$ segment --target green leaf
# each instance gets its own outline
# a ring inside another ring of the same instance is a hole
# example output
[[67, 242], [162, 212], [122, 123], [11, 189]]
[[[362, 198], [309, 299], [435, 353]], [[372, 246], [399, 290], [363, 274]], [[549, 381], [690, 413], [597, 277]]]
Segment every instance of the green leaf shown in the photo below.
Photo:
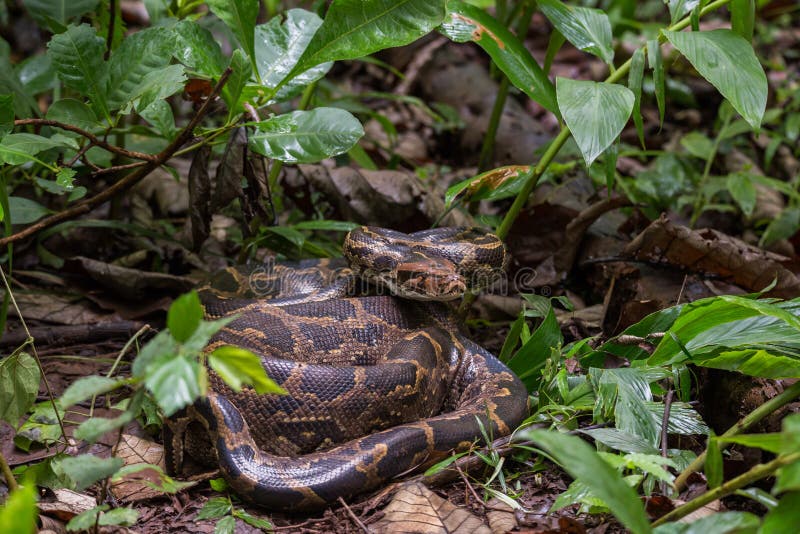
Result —
[[632, 113], [634, 122], [640, 142], [641, 146], [645, 148], [644, 134], [643, 129], [643, 121], [641, 113], [641, 97], [645, 60], [644, 50], [641, 47], [636, 49], [632, 56], [628, 79], [628, 88], [634, 93], [634, 104]]
[[235, 518], [229, 515], [224, 517], [219, 520], [215, 526], [214, 534], [234, 534], [235, 530]]
[[669, 523], [661, 525], [653, 530], [653, 534], [756, 534], [760, 522], [759, 518], [753, 514], [744, 512], [717, 512], [695, 521], [690, 524], [680, 523]]
[[66, 526], [67, 530], [71, 532], [92, 531], [95, 525], [104, 526], [132, 526], [138, 519], [139, 515], [136, 510], [129, 508], [118, 508], [109, 510], [109, 505], [101, 505], [81, 513], [71, 519]]
[[604, 150], [610, 146], [622, 130], [631, 114], [635, 99], [634, 94], [628, 89], [620, 85], [601, 82], [575, 80], [559, 77], [556, 84], [559, 109], [581, 151], [588, 167]]
[[568, 6], [557, 0], [539, 0], [538, 5], [542, 12], [565, 38], [577, 48], [597, 56], [609, 65], [613, 64], [614, 52], [612, 44], [612, 36], [611, 25], [608, 17], [602, 10], [584, 7]]
[[714, 149], [713, 142], [705, 135], [697, 131], [692, 131], [682, 137], [680, 141], [681, 145], [692, 155], [703, 160], [707, 160], [713, 155]]
[[749, 42], [752, 41], [755, 21], [755, 10], [756, 8], [754, 0], [732, 0], [729, 7], [731, 14], [731, 22], [732, 30]]
[[4, 136], [12, 131], [14, 127], [15, 112], [14, 105], [14, 94], [2, 94], [0, 97], [0, 137]]
[[[98, 128], [99, 122], [95, 112], [88, 106], [84, 103], [74, 99], [67, 98], [59, 100], [50, 105], [47, 111], [46, 118], [64, 123], [73, 125], [88, 131], [92, 131]], [[62, 131], [62, 135], [73, 135], [77, 137], [81, 134], [66, 131]]]
[[[28, 451], [32, 443], [38, 443], [47, 446], [54, 444], [62, 437], [62, 433], [55, 412], [52, 402], [47, 401], [33, 405], [32, 414], [19, 429], [14, 439], [15, 445], [23, 450]], [[63, 417], [63, 410], [59, 409], [62, 419]]]
[[142, 348], [132, 364], [132, 370], [133, 376], [140, 378], [144, 378], [148, 366], [155, 361], [165, 356], [177, 354], [179, 346], [177, 342], [171, 333], [167, 329], [160, 332]]
[[182, 20], [172, 28], [176, 41], [173, 53], [177, 60], [192, 70], [210, 77], [219, 77], [225, 68], [226, 62], [219, 44], [210, 32], [195, 22], [187, 20]]
[[656, 97], [657, 105], [659, 112], [659, 125], [663, 125], [665, 110], [665, 75], [662, 55], [658, 40], [648, 40], [646, 44], [648, 63], [653, 73], [654, 92]]
[[[800, 414], [795, 413], [785, 417], [782, 422], [781, 440], [781, 455], [785, 455], [796, 454], [800, 449]], [[800, 461], [796, 461], [788, 465], [781, 467], [778, 471], [778, 479], [773, 491], [774, 494], [787, 491], [800, 491]]]
[[722, 453], [717, 441], [713, 436], [709, 436], [706, 452], [706, 460], [704, 466], [704, 471], [708, 482], [709, 488], [715, 488], [721, 485], [723, 481], [723, 464]]
[[554, 87], [545, 73], [518, 38], [503, 25], [484, 11], [460, 1], [451, 1], [447, 3], [448, 15], [439, 30], [456, 43], [471, 41], [481, 46], [515, 86], [552, 113], [558, 112]]
[[232, 120], [234, 114], [242, 111], [243, 107], [240, 103], [240, 99], [243, 89], [252, 76], [252, 68], [244, 52], [240, 49], [236, 49], [233, 54], [230, 61], [231, 74], [222, 92], [222, 97], [229, 108], [228, 121]]
[[76, 491], [81, 491], [96, 482], [112, 475], [123, 466], [123, 459], [114, 457], [110, 458], [102, 458], [89, 454], [81, 454], [83, 455], [65, 457], [53, 466], [54, 471], [63, 473], [74, 482]]
[[363, 128], [358, 120], [348, 112], [342, 109], [321, 107], [308, 111], [296, 111], [269, 119], [255, 124], [257, 130], [250, 138], [250, 146], [254, 151], [267, 157], [287, 163], [313, 163], [348, 151], [364, 134]]
[[575, 479], [580, 481], [588, 487], [595, 496], [603, 500], [609, 507], [611, 512], [629, 529], [635, 534], [652, 532], [640, 500], [632, 488], [628, 486], [619, 473], [599, 456], [591, 447], [579, 438], [551, 431], [534, 429], [517, 432], [517, 439], [533, 441], [560, 465]]
[[135, 415], [127, 411], [114, 418], [107, 418], [93, 417], [82, 422], [74, 432], [74, 438], [85, 441], [88, 443], [94, 443], [104, 435], [120, 428], [126, 425], [135, 419]]
[[20, 419], [31, 407], [35, 401], [38, 392], [40, 380], [40, 372], [35, 360], [32, 356], [24, 352], [18, 352], [0, 360], [0, 419], [17, 428]]
[[446, 1], [442, 0], [333, 0], [322, 24], [286, 80], [315, 66], [330, 61], [358, 58], [386, 48], [402, 46], [412, 42], [428, 33], [440, 24], [444, 18]]
[[314, 13], [301, 9], [291, 9], [285, 13], [285, 19], [282, 23], [280, 17], [275, 17], [265, 24], [257, 26], [255, 30], [255, 53], [262, 84], [272, 90], [282, 85], [279, 100], [283, 100], [295, 94], [305, 86], [322, 77], [332, 66], [331, 62], [323, 63], [295, 76], [290, 80], [285, 79], [296, 65], [323, 21]]
[[232, 508], [230, 500], [226, 497], [215, 497], [208, 500], [198, 514], [196, 518], [198, 520], [220, 518], [230, 513]]
[[551, 350], [560, 346], [563, 341], [559, 325], [551, 306], [546, 316], [538, 328], [516, 353], [508, 363], [509, 367], [523, 380], [529, 390], [533, 389], [540, 379], [541, 371], [551, 354]]
[[312, 230], [333, 231], [348, 232], [361, 226], [360, 224], [344, 221], [328, 220], [322, 219], [320, 220], [314, 220], [302, 221], [294, 224], [293, 227], [298, 230]]
[[40, 24], [49, 27], [49, 20], [51, 19], [64, 26], [71, 20], [86, 14], [94, 10], [98, 4], [100, 0], [23, 0], [23, 3], [33, 18]]
[[749, 175], [745, 173], [735, 173], [729, 175], [726, 180], [727, 188], [730, 194], [739, 206], [745, 216], [750, 217], [752, 214], [756, 204], [756, 198], [757, 194], [756, 189]]
[[129, 479], [138, 481], [157, 491], [165, 493], [176, 493], [185, 488], [190, 487], [196, 483], [192, 482], [178, 482], [166, 474], [158, 465], [143, 463], [124, 465], [112, 478], [112, 483], [116, 483], [125, 479]]
[[204, 313], [203, 307], [197, 292], [193, 291], [182, 295], [173, 302], [169, 309], [167, 317], [167, 325], [174, 338], [180, 342], [184, 342], [190, 338], [197, 328], [203, 319]]
[[208, 8], [228, 26], [250, 59], [253, 70], [257, 72], [254, 42], [254, 31], [259, 9], [259, 0], [207, 0]]
[[40, 94], [54, 89], [58, 85], [58, 81], [56, 73], [49, 56], [45, 54], [30, 57], [16, 66], [16, 70], [20, 80], [27, 92], [32, 95]]
[[179, 410], [193, 403], [202, 394], [201, 385], [206, 383], [202, 373], [202, 369], [196, 359], [181, 355], [176, 356], [165, 356], [148, 365], [144, 379], [145, 385], [152, 394], [165, 416], [169, 417]]
[[523, 183], [530, 175], [531, 167], [526, 165], [509, 165], [490, 170], [473, 177], [468, 178], [449, 187], [445, 194], [445, 207], [450, 208], [456, 199], [473, 201], [482, 200], [496, 200], [513, 197], [519, 192]]
[[248, 350], [233, 346], [224, 346], [216, 349], [208, 357], [209, 366], [235, 391], [240, 392], [243, 384], [252, 385], [257, 393], [262, 394], [272, 393], [277, 394], [286, 394], [286, 391], [266, 375], [259, 356]]
[[110, 109], [114, 110], [125, 107], [130, 102], [137, 99], [147, 90], [147, 86], [158, 82], [161, 70], [168, 65], [175, 48], [175, 36], [171, 31], [161, 27], [144, 29], [125, 38], [120, 46], [112, 54], [108, 63], [108, 76], [109, 92], [108, 101]]
[[66, 147], [63, 142], [34, 134], [26, 133], [17, 133], [6, 135], [0, 142], [0, 160], [11, 165], [19, 165], [33, 160], [38, 153], [47, 150]]
[[[0, 93], [14, 94], [14, 107], [16, 115], [20, 118], [38, 115], [38, 106], [35, 99], [25, 88], [22, 84], [10, 61], [8, 53], [0, 53]], [[8, 46], [4, 41], [0, 41], [2, 43]]]
[[183, 343], [184, 350], [190, 353], [201, 351], [208, 343], [211, 337], [227, 324], [235, 319], [236, 315], [231, 315], [212, 321], [202, 321], [188, 340]]
[[70, 385], [64, 392], [60, 398], [60, 406], [65, 409], [84, 400], [88, 399], [96, 395], [100, 395], [114, 390], [124, 385], [124, 381], [96, 375], [81, 377]]
[[8, 198], [9, 209], [10, 211], [9, 216], [13, 224], [29, 224], [34, 222], [46, 215], [50, 213], [48, 209], [36, 202], [22, 197], [16, 197], [12, 196]]
[[686, 57], [699, 73], [719, 91], [754, 129], [759, 128], [766, 106], [768, 86], [766, 76], [758, 60], [750, 43], [739, 35], [727, 29], [695, 32], [680, 32], [662, 31], [668, 40]]
[[670, 16], [671, 24], [675, 24], [677, 22], [687, 14], [691, 12], [701, 2], [698, 0], [664, 0], [668, 5]]
[[781, 444], [783, 437], [781, 433], [766, 433], [762, 434], [749, 434], [726, 437], [717, 437], [716, 441], [720, 443], [733, 443], [748, 447], [757, 448], [771, 452], [776, 454], [780, 452], [781, 448]]
[[795, 491], [784, 494], [775, 508], [771, 510], [764, 516], [760, 531], [764, 534], [788, 532], [795, 530], [800, 522], [800, 491]]
[[10, 493], [2, 506], [0, 506], [0, 523], [6, 532], [21, 534], [33, 534], [38, 532], [37, 525], [36, 484], [32, 481], [27, 481], [21, 485]]
[[274, 528], [271, 522], [267, 519], [254, 516], [243, 510], [237, 509], [233, 511], [233, 516], [244, 521], [251, 526], [258, 528], [265, 532], [270, 532]]
[[130, 99], [123, 108], [123, 112], [128, 113], [132, 104], [136, 111], [140, 112], [147, 109], [151, 104], [165, 99], [172, 95], [177, 93], [182, 90], [186, 81], [183, 65], [173, 64], [147, 73], [143, 78], [138, 86], [128, 95]]
[[70, 26], [66, 32], [54, 36], [48, 44], [48, 52], [59, 76], [65, 86], [89, 97], [97, 113], [110, 122], [109, 108], [106, 98], [106, 85], [107, 65], [102, 58], [106, 47], [104, 41], [91, 26], [83, 24], [79, 26]]
[[596, 441], [613, 449], [625, 452], [635, 453], [658, 454], [658, 449], [639, 436], [613, 428], [598, 428], [594, 429], [580, 430], [580, 432], [590, 436]]

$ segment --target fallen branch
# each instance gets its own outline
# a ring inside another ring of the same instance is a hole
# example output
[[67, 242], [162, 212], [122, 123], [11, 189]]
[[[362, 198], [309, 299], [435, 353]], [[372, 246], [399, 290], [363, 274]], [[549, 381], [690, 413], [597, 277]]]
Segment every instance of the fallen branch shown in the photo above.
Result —
[[195, 128], [206, 114], [211, 104], [221, 91], [232, 72], [232, 68], [227, 68], [223, 73], [212, 92], [191, 120], [168, 146], [159, 153], [154, 156], [152, 160], [148, 159], [146, 163], [98, 194], [76, 204], [70, 208], [43, 219], [10, 236], [0, 239], [0, 247], [31, 236], [43, 230], [59, 223], [87, 213], [97, 206], [109, 200], [117, 194], [133, 186], [155, 169], [164, 164], [192, 135]]

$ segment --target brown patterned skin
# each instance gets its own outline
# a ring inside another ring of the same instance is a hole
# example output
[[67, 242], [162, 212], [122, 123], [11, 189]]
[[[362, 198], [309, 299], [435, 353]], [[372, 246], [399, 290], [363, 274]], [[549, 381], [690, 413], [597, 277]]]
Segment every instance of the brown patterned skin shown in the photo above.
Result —
[[[259, 354], [267, 374], [286, 389], [290, 395], [257, 395], [251, 390], [233, 393], [216, 374], [210, 373], [211, 394], [175, 417], [164, 427], [168, 471], [180, 472], [185, 454], [215, 460], [232, 488], [245, 499], [272, 509], [315, 509], [342, 497], [373, 489], [390, 479], [415, 468], [435, 462], [454, 450], [466, 448], [481, 437], [480, 423], [495, 437], [509, 434], [528, 415], [527, 392], [519, 379], [492, 355], [461, 335], [446, 303], [404, 300], [393, 296], [341, 296], [353, 293], [353, 272], [342, 270], [336, 282], [321, 287], [322, 301], [314, 288], [330, 270], [341, 268], [341, 263], [301, 264], [296, 280], [276, 282], [271, 300], [252, 300], [234, 290], [244, 282], [240, 270], [227, 273], [229, 291], [204, 293], [210, 315], [219, 315], [238, 305], [238, 317], [216, 335], [208, 349], [227, 344], [245, 347]], [[449, 263], [462, 269], [457, 275], [469, 279], [470, 261], [479, 269], [486, 268], [485, 259], [494, 256], [498, 268], [505, 265], [505, 251], [489, 250], [499, 239], [472, 229], [439, 229], [444, 250], [467, 236], [466, 259], [446, 250], [444, 256], [435, 254], [436, 230], [407, 235], [381, 229], [366, 228], [349, 234], [344, 247], [355, 272], [384, 269], [383, 259], [369, 265], [362, 256], [392, 254], [391, 239], [408, 249], [395, 265], [418, 262], [421, 255], [432, 257], [433, 272]], [[421, 274], [417, 283], [411, 285], [412, 293], [430, 286], [432, 280]], [[457, 278], [435, 271], [433, 279], [449, 284]], [[374, 249], [364, 248], [371, 235], [381, 237]], [[205, 439], [212, 447], [198, 446]]]

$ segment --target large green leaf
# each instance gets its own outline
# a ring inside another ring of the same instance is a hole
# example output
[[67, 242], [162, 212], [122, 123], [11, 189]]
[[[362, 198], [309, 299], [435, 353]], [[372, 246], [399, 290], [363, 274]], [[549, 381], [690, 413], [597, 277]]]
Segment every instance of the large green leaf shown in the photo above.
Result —
[[721, 298], [703, 299], [685, 306], [680, 315], [659, 344], [647, 363], [653, 365], [673, 364], [688, 360], [698, 365], [737, 371], [751, 375], [770, 378], [787, 377], [800, 377], [800, 330], [796, 327], [800, 316], [800, 299], [784, 302], [760, 301], [728, 296]]
[[[752, 534], [757, 533], [760, 522], [758, 517], [753, 514], [745, 512], [716, 512], [688, 524], [684, 522], [673, 522], [660, 525], [653, 530], [653, 534], [729, 534], [733, 533]], [[761, 530], [764, 534], [768, 532]]]
[[558, 78], [556, 86], [559, 109], [581, 152], [588, 167], [606, 148], [610, 146], [622, 130], [631, 114], [635, 100], [634, 94], [627, 88], [620, 85], [608, 83]]
[[692, 11], [700, 2], [699, 0], [666, 0], [670, 14], [671, 24], [674, 24], [684, 16]]
[[144, 382], [147, 387], [166, 416], [170, 416], [179, 410], [193, 403], [205, 391], [201, 391], [201, 383], [205, 383], [203, 371], [195, 358], [182, 355], [175, 356], [167, 355], [157, 359], [147, 367]]
[[[50, 105], [47, 111], [46, 118], [52, 120], [58, 121], [78, 127], [88, 131], [94, 130], [100, 126], [96, 115], [92, 109], [84, 103], [74, 99], [67, 98], [58, 100]], [[62, 135], [69, 135], [79, 136], [79, 134], [66, 131], [61, 131]]]
[[114, 457], [110, 458], [102, 458], [89, 454], [81, 454], [83, 455], [65, 457], [53, 465], [53, 469], [59, 474], [63, 473], [69, 477], [74, 483], [75, 489], [79, 491], [102, 479], [109, 477], [122, 467], [123, 463], [123, 459]]
[[32, 17], [39, 23], [50, 27], [49, 18], [64, 26], [71, 20], [94, 10], [99, 2], [99, 0], [23, 0], [23, 3]]
[[322, 107], [307, 111], [298, 111], [278, 116], [255, 124], [257, 130], [250, 138], [251, 148], [262, 155], [288, 163], [311, 163], [346, 152], [365, 134], [359, 121], [347, 111], [336, 108], [326, 108]]
[[177, 298], [171, 305], [168, 311], [167, 318], [167, 325], [172, 336], [179, 342], [184, 342], [189, 339], [200, 324], [204, 315], [204, 311], [199, 297], [197, 292], [193, 290]]
[[36, 101], [31, 94], [26, 91], [10, 61], [8, 51], [8, 45], [0, 37], [0, 43], [6, 46], [6, 52], [0, 51], [0, 93], [5, 94], [14, 94], [13, 102], [16, 115], [20, 118], [28, 117], [38, 112], [38, 107]]
[[428, 33], [441, 23], [445, 15], [445, 0], [334, 0], [329, 8], [324, 21], [287, 79], [320, 64], [330, 61], [358, 58], [386, 48], [401, 46], [412, 42]]
[[212, 12], [224, 22], [231, 30], [250, 59], [253, 69], [256, 70], [254, 40], [254, 30], [259, 9], [259, 0], [207, 0], [207, 3]]
[[[161, 101], [183, 89], [186, 79], [183, 66], [178, 64], [173, 64], [148, 72], [129, 96], [131, 100], [129, 102], [139, 112], [146, 110], [150, 105], [156, 102]], [[130, 106], [126, 104], [123, 108], [126, 112]]]
[[171, 31], [161, 27], [144, 29], [124, 39], [118, 50], [117, 48], [111, 56], [108, 65], [108, 101], [110, 109], [118, 109], [140, 96], [143, 91], [142, 85], [146, 78], [168, 64], [175, 48], [175, 36]]
[[449, 15], [439, 30], [456, 43], [471, 41], [481, 46], [515, 86], [552, 113], [558, 113], [554, 87], [545, 73], [518, 38], [503, 25], [484, 11], [462, 1], [450, 1], [447, 5]]
[[731, 104], [753, 128], [759, 128], [766, 106], [768, 87], [766, 76], [752, 47], [744, 38], [730, 30], [720, 29], [708, 31], [688, 32], [663, 31], [664, 35], [689, 61], [705, 79], [709, 81]]
[[332, 65], [332, 62], [326, 62], [315, 66], [283, 82], [295, 66], [323, 22], [315, 13], [300, 9], [291, 9], [286, 14], [286, 18], [282, 23], [279, 17], [275, 17], [267, 23], [257, 26], [255, 32], [255, 47], [256, 61], [263, 85], [272, 89], [282, 87], [274, 99], [284, 100], [296, 94], [309, 84], [325, 75]]
[[0, 506], [0, 525], [2, 525], [6, 532], [22, 534], [33, 534], [39, 532], [37, 525], [37, 489], [36, 484], [31, 481], [27, 481], [10, 492], [2, 506]]
[[611, 25], [607, 15], [602, 10], [583, 7], [568, 6], [557, 0], [539, 0], [538, 5], [543, 13], [563, 36], [578, 49], [588, 52], [599, 57], [609, 65], [613, 63], [614, 53], [612, 42], [612, 34]]
[[175, 47], [173, 53], [176, 59], [189, 68], [199, 73], [212, 77], [219, 77], [226, 65], [226, 61], [223, 55], [219, 44], [210, 32], [195, 22], [184, 20], [174, 26], [173, 31], [176, 38]]
[[65, 147], [64, 143], [56, 139], [41, 136], [34, 134], [24, 133], [8, 134], [0, 142], [0, 161], [13, 165], [18, 165], [32, 160], [39, 153], [46, 150]]
[[224, 346], [216, 349], [208, 358], [209, 366], [235, 391], [241, 391], [243, 384], [252, 385], [257, 393], [262, 394], [270, 393], [277, 394], [286, 394], [285, 390], [268, 377], [262, 365], [260, 357], [248, 350], [232, 346]]
[[529, 390], [533, 390], [540, 381], [541, 370], [552, 355], [552, 349], [558, 348], [564, 341], [553, 308], [549, 306], [545, 318], [536, 330], [507, 363], [512, 370], [523, 380]]
[[619, 472], [602, 459], [593, 448], [577, 437], [550, 431], [533, 429], [517, 432], [517, 440], [531, 440], [558, 463], [575, 479], [586, 485], [596, 497], [601, 499], [606, 503], [613, 514], [634, 534], [640, 534], [652, 532], [641, 502], [635, 492], [623, 479]]
[[20, 419], [34, 403], [39, 388], [40, 374], [39, 369], [33, 357], [24, 352], [19, 352], [0, 360], [0, 419], [17, 428]]
[[33, 222], [50, 213], [48, 209], [35, 201], [22, 197], [10, 196], [8, 200], [10, 214], [10, 219], [13, 224], [28, 224]]
[[75, 404], [96, 395], [103, 394], [116, 389], [124, 385], [124, 382], [110, 378], [96, 375], [91, 375], [80, 378], [74, 382], [65, 390], [60, 399], [60, 406], [65, 409], [70, 407]]
[[[109, 109], [106, 97], [106, 85], [107, 65], [103, 58], [105, 44], [103, 40], [90, 25], [83, 24], [79, 26], [70, 26], [66, 32], [54, 36], [48, 44], [48, 52], [59, 76], [65, 86], [89, 97], [97, 113], [110, 121]], [[136, 57], [136, 62], [142, 59]]]

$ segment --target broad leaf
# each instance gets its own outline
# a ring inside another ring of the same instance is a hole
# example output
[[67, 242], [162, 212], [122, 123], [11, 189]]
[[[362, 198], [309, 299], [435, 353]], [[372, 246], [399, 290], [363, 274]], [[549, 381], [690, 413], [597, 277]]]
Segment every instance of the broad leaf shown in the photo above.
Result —
[[363, 128], [358, 120], [347, 111], [336, 108], [323, 108], [306, 111], [298, 111], [278, 116], [255, 124], [257, 130], [250, 138], [250, 145], [253, 150], [267, 157], [288, 163], [313, 163], [348, 151], [364, 134]]
[[25, 352], [19, 352], [0, 360], [0, 419], [17, 428], [20, 419], [31, 407], [36, 399], [39, 387], [40, 377], [39, 369], [33, 357]]
[[717, 30], [693, 32], [679, 32], [663, 31], [664, 35], [689, 61], [705, 79], [709, 81], [731, 104], [754, 129], [759, 127], [766, 107], [768, 86], [766, 76], [749, 42], [731, 30], [721, 29]]
[[732, 30], [748, 41], [752, 41], [755, 21], [755, 14], [756, 4], [755, 0], [732, 0], [729, 8], [731, 12], [731, 22]]
[[0, 139], [12, 131], [14, 127], [15, 114], [14, 103], [14, 94], [0, 94]]
[[219, 44], [210, 32], [195, 22], [184, 20], [173, 27], [176, 41], [173, 53], [176, 59], [192, 70], [210, 77], [219, 77], [225, 67], [226, 63]]
[[675, 24], [679, 20], [694, 9], [701, 2], [698, 0], [666, 0], [670, 14], [671, 24]]
[[643, 129], [643, 121], [641, 113], [641, 96], [643, 79], [645, 62], [645, 56], [642, 47], [636, 49], [631, 59], [631, 63], [628, 80], [628, 86], [634, 95], [634, 104], [632, 113], [634, 122], [641, 146], [645, 148], [644, 134]]
[[448, 209], [457, 199], [473, 201], [482, 200], [496, 200], [515, 196], [521, 188], [524, 181], [529, 175], [532, 166], [522, 165], [511, 165], [493, 169], [457, 183], [448, 188], [445, 194], [445, 205]]
[[139, 515], [138, 511], [131, 508], [117, 508], [109, 510], [107, 505], [100, 505], [75, 516], [66, 525], [67, 531], [90, 531], [94, 529], [95, 525], [102, 526], [131, 526], [135, 524], [138, 519]]
[[[743, 533], [754, 533], [758, 531], [760, 520], [756, 515], [745, 512], [716, 512], [688, 524], [681, 522], [663, 524], [653, 530], [653, 534], [720, 534]], [[768, 532], [761, 530], [764, 534]]]
[[267, 23], [257, 26], [255, 32], [255, 53], [262, 84], [272, 89], [282, 85], [278, 99], [283, 100], [296, 93], [310, 83], [322, 77], [330, 68], [332, 63], [328, 62], [318, 65], [288, 80], [285, 79], [295, 66], [323, 22], [315, 13], [300, 9], [292, 9], [286, 12], [285, 19], [282, 23], [279, 17], [275, 17]]
[[440, 24], [444, 18], [446, 1], [442, 0], [334, 0], [329, 8], [324, 21], [288, 78], [301, 73], [317, 65], [330, 61], [358, 58], [386, 48], [401, 46], [412, 42], [428, 33]]
[[43, 151], [55, 148], [64, 148], [65, 144], [56, 139], [41, 136], [27, 133], [7, 134], [0, 142], [0, 162], [4, 162], [12, 165], [18, 165], [28, 161], [32, 161], [37, 154]]
[[109, 109], [106, 97], [106, 85], [107, 65], [103, 59], [105, 44], [103, 40], [90, 25], [83, 24], [79, 26], [70, 26], [66, 32], [54, 36], [48, 44], [48, 52], [59, 76], [65, 86], [89, 97], [97, 113], [102, 117], [110, 121]]
[[[59, 100], [50, 105], [45, 118], [73, 125], [88, 131], [92, 131], [100, 126], [98, 119], [95, 113], [89, 106], [82, 102], [74, 99], [67, 98]], [[59, 130], [63, 135], [80, 137], [80, 134]]]
[[23, 3], [33, 18], [41, 24], [50, 27], [49, 20], [51, 19], [63, 26], [74, 18], [79, 17], [94, 10], [99, 2], [99, 0], [23, 0]]
[[182, 342], [188, 340], [198, 327], [204, 316], [204, 310], [196, 290], [179, 296], [169, 308], [167, 316], [167, 325], [172, 335], [177, 341]]
[[145, 89], [142, 86], [148, 75], [152, 76], [160, 69], [168, 65], [175, 48], [175, 38], [172, 32], [162, 27], [144, 29], [125, 38], [120, 47], [115, 50], [111, 56], [108, 65], [108, 71], [109, 107], [113, 110], [121, 108], [129, 102], [139, 97]]
[[650, 525], [640, 500], [632, 488], [624, 481], [619, 473], [598, 455], [595, 450], [579, 438], [556, 432], [541, 430], [523, 430], [516, 435], [518, 440], [531, 440], [567, 471], [574, 479], [579, 480], [589, 488], [594, 495], [606, 503], [614, 515], [630, 530], [635, 534], [651, 533]]
[[533, 390], [541, 378], [541, 370], [552, 354], [552, 350], [558, 348], [564, 340], [551, 305], [544, 319], [537, 329], [515, 354], [508, 363], [509, 367], [524, 381], [529, 390]]
[[251, 385], [258, 394], [272, 393], [279, 394], [286, 394], [286, 391], [267, 376], [259, 357], [251, 351], [233, 346], [222, 346], [209, 355], [208, 362], [211, 368], [235, 391], [241, 391], [243, 385]]
[[259, 9], [259, 0], [207, 0], [208, 6], [214, 14], [222, 20], [230, 29], [239, 42], [251, 61], [251, 64], [255, 70], [254, 30]]
[[33, 534], [39, 532], [37, 525], [37, 488], [35, 483], [29, 480], [10, 492], [2, 506], [0, 506], [0, 525], [2, 525], [6, 532], [22, 534]]
[[64, 457], [58, 463], [53, 465], [54, 471], [62, 473], [66, 475], [72, 480], [77, 491], [81, 491], [96, 482], [112, 475], [123, 465], [123, 459], [114, 457], [112, 458], [101, 458], [88, 453], [76, 456]]
[[236, 49], [232, 55], [229, 66], [232, 72], [222, 92], [222, 97], [229, 109], [228, 120], [230, 121], [236, 113], [240, 112], [243, 108], [240, 101], [241, 94], [243, 89], [252, 76], [252, 67], [245, 54], [241, 49]]
[[159, 406], [167, 417], [172, 415], [179, 410], [193, 403], [203, 392], [200, 384], [206, 384], [202, 369], [194, 357], [179, 355], [161, 357], [147, 367], [144, 383], [148, 389], [153, 395]]
[[[138, 86], [128, 95], [131, 100], [129, 102], [136, 110], [140, 112], [147, 109], [151, 104], [165, 99], [183, 89], [186, 79], [183, 65], [173, 64], [147, 73], [143, 78]], [[124, 111], [128, 111], [130, 106], [126, 105]]]
[[543, 13], [563, 36], [578, 49], [588, 52], [599, 57], [608, 64], [612, 64], [614, 56], [611, 26], [608, 17], [602, 10], [589, 8], [568, 6], [557, 0], [539, 0], [538, 4]]
[[10, 215], [10, 219], [13, 224], [29, 224], [34, 222], [50, 213], [48, 209], [36, 202], [23, 197], [10, 196], [8, 200]]
[[661, 48], [658, 40], [655, 39], [646, 41], [648, 63], [652, 71], [654, 89], [659, 115], [659, 125], [663, 125], [665, 113], [665, 71], [663, 63], [663, 58]]
[[62, 408], [66, 409], [73, 405], [97, 395], [103, 394], [116, 389], [124, 385], [123, 381], [101, 376], [91, 375], [92, 376], [81, 377], [70, 385], [63, 393], [59, 401]]
[[588, 167], [604, 150], [610, 146], [623, 129], [632, 111], [635, 99], [634, 94], [627, 88], [620, 85], [601, 82], [586, 81], [557, 78], [557, 92], [559, 109], [581, 152]]
[[474, 42], [483, 48], [514, 85], [553, 114], [558, 112], [554, 87], [545, 73], [530, 53], [514, 34], [483, 10], [459, 1], [450, 1], [447, 5], [449, 15], [439, 30], [455, 42]]

